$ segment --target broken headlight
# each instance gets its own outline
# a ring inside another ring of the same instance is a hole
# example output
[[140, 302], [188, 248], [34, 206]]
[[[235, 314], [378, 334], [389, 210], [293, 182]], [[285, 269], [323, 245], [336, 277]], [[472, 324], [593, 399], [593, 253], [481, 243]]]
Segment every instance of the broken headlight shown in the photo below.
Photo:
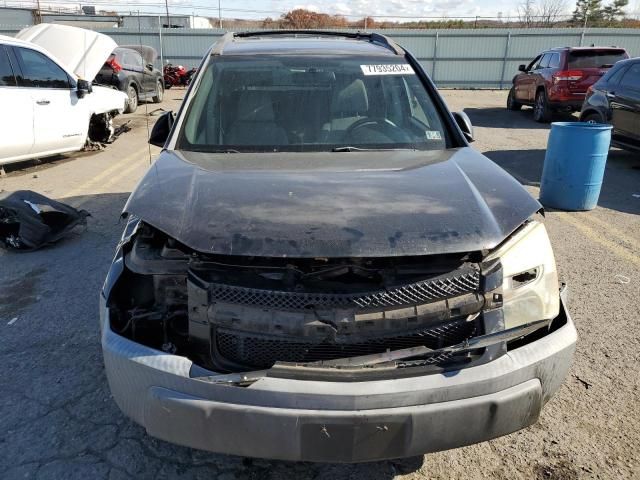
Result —
[[503, 281], [502, 288], [505, 328], [510, 328], [527, 323], [542, 320], [555, 318], [559, 313], [559, 289], [556, 265], [550, 242], [544, 225], [535, 220], [525, 226], [506, 242], [488, 256], [487, 260], [500, 260], [503, 271]]

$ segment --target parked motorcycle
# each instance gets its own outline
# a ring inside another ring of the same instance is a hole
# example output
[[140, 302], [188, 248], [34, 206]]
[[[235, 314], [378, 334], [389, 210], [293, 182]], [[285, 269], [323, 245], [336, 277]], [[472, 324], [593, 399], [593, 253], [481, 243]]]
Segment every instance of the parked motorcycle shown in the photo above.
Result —
[[189, 86], [192, 77], [197, 69], [195, 68], [188, 70], [182, 65], [175, 66], [168, 62], [163, 69], [165, 88], [168, 89], [174, 86]]

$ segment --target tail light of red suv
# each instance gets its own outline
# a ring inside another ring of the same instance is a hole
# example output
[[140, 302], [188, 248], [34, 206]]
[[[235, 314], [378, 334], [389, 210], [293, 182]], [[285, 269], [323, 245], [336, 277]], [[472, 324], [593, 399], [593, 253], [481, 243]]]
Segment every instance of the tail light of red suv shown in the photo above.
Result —
[[584, 72], [581, 70], [562, 70], [564, 71], [559, 71], [553, 74], [552, 76], [554, 84], [561, 82], [567, 82], [578, 81], [584, 76]]
[[122, 66], [117, 62], [115, 54], [113, 54], [107, 59], [108, 60], [104, 63], [113, 69], [114, 73], [118, 73], [122, 70]]

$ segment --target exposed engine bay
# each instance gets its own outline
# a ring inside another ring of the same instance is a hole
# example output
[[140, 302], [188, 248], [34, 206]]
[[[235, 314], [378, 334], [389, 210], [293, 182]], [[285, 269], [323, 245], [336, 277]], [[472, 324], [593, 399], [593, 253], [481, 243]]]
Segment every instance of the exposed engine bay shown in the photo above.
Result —
[[[141, 221], [131, 239], [123, 245], [124, 271], [115, 284], [108, 299], [112, 330], [135, 341], [169, 353], [185, 356], [204, 368], [220, 372], [239, 372], [270, 368], [277, 363], [309, 364], [420, 347], [436, 350], [460, 344], [485, 333], [482, 310], [499, 306], [500, 296], [483, 294], [500, 284], [500, 264], [482, 265], [480, 253], [411, 257], [361, 258], [265, 258], [201, 254], [194, 251]], [[443, 367], [473, 361], [483, 349], [449, 352], [403, 362], [404, 366], [427, 365]]]

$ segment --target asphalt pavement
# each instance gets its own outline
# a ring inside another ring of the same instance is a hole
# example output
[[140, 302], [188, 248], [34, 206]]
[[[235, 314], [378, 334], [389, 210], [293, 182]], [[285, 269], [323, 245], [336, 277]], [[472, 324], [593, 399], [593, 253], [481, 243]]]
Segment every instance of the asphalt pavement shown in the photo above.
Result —
[[[179, 447], [154, 439], [122, 415], [111, 398], [103, 368], [98, 325], [98, 294], [124, 225], [119, 216], [127, 198], [160, 149], [146, 146], [147, 120], [152, 124], [158, 116], [145, 114], [159, 108], [177, 110], [185, 90], [169, 90], [163, 105], [141, 105], [135, 114], [119, 116], [118, 123], [130, 121], [131, 130], [101, 152], [79, 153], [55, 159], [9, 166], [7, 175], [0, 178], [0, 190], [30, 189], [89, 211], [88, 225], [56, 245], [30, 253], [0, 252], [0, 479], [48, 478], [82, 479], [159, 478], [304, 478], [325, 479], [364, 478], [370, 479], [477, 478], [522, 479], [639, 478], [640, 465], [640, 369], [640, 156], [613, 149], [610, 154], [600, 204], [595, 211], [579, 213], [548, 211], [545, 220], [553, 244], [561, 277], [570, 287], [569, 306], [580, 335], [574, 364], [563, 387], [544, 409], [539, 422], [528, 429], [490, 442], [401, 462], [381, 462], [359, 465], [332, 465], [271, 461], [225, 456]], [[444, 91], [444, 95], [452, 110], [465, 110], [474, 123], [477, 141], [472, 145], [505, 168], [537, 195], [549, 126], [534, 123], [529, 109], [513, 113], [505, 110], [506, 91]]]

